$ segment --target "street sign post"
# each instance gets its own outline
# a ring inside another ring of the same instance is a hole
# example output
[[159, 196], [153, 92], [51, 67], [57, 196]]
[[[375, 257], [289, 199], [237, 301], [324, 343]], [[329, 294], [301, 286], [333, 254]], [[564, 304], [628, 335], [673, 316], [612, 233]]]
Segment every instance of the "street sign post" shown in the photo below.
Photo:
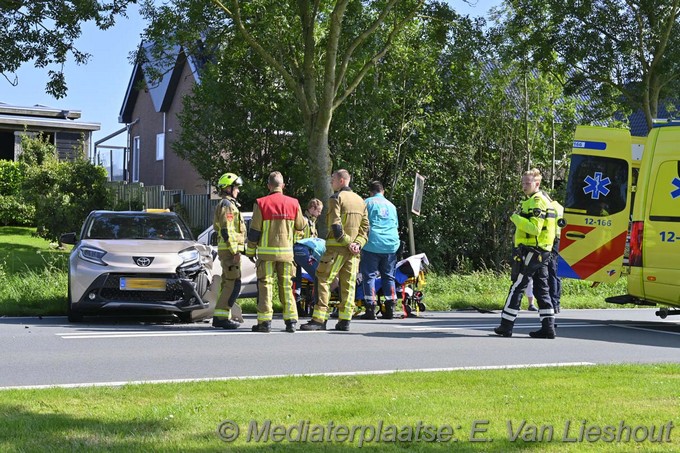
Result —
[[415, 245], [414, 232], [412, 218], [412, 214], [419, 215], [421, 214], [422, 200], [424, 188], [424, 177], [416, 172], [415, 178], [414, 189], [410, 209], [407, 209], [407, 222], [409, 238], [409, 248], [410, 256], [415, 255]]

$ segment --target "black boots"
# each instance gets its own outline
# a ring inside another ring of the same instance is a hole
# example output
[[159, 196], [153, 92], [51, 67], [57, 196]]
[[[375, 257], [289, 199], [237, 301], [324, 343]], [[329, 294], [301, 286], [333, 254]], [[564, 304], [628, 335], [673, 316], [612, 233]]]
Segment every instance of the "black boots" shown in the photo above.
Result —
[[494, 328], [494, 333], [500, 336], [505, 337], [511, 337], [514, 324], [514, 322], [507, 320], [502, 318], [500, 326]]
[[271, 330], [271, 322], [269, 321], [264, 321], [252, 326], [252, 332], [269, 333]]
[[335, 330], [342, 331], [349, 331], [350, 329], [350, 321], [348, 320], [339, 320], [335, 326]]
[[394, 317], [395, 300], [386, 300], [384, 306], [384, 310], [382, 316], [383, 319], [393, 319]]
[[304, 324], [300, 326], [300, 331], [311, 331], [326, 330], [326, 322], [319, 322], [313, 319]]
[[220, 328], [232, 330], [236, 329], [240, 327], [240, 323], [223, 317], [213, 317], [212, 324], [213, 328]]
[[554, 322], [554, 318], [546, 318], [541, 321], [542, 325], [541, 329], [537, 331], [530, 332], [529, 335], [533, 338], [537, 338], [554, 339], [556, 335]]
[[365, 308], [365, 313], [359, 317], [359, 319], [366, 320], [375, 320], [376, 318], [375, 309], [375, 305], [366, 305]]
[[291, 333], [295, 333], [296, 329], [297, 321], [293, 320], [287, 320], [289, 321], [285, 321], [286, 329], [285, 327], [286, 332]]

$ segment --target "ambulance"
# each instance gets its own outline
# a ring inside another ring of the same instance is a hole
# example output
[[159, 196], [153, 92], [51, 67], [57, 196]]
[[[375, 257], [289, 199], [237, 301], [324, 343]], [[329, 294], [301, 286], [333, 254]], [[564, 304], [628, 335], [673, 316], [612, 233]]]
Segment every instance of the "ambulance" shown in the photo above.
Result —
[[575, 133], [564, 206], [564, 225], [561, 231], [558, 270], [559, 276], [596, 282], [614, 282], [622, 276], [627, 278], [627, 294], [606, 299], [610, 303], [664, 306], [655, 313], [662, 318], [680, 313], [680, 122], [656, 121], [647, 138], [632, 137], [628, 130], [591, 126], [579, 126]]

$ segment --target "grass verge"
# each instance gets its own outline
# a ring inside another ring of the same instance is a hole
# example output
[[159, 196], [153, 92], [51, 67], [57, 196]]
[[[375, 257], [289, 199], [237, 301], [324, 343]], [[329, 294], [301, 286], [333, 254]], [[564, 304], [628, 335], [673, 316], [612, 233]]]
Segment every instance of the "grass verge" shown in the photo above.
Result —
[[[297, 377], [173, 384], [153, 384], [71, 389], [9, 390], [0, 392], [0, 451], [37, 451], [49, 446], [50, 451], [224, 451], [347, 451], [358, 446], [363, 431], [363, 449], [380, 452], [481, 451], [487, 452], [526, 451], [678, 451], [680, 447], [680, 395], [680, 364], [622, 365], [418, 373], [412, 372], [378, 376]], [[338, 425], [372, 427], [378, 437], [369, 442], [370, 427], [357, 431], [352, 442]], [[282, 441], [253, 441], [263, 434], [267, 421], [277, 428], [268, 432], [280, 434]], [[240, 429], [234, 442], [224, 442], [217, 433], [221, 424], [223, 436], [235, 432], [222, 423], [229, 421]], [[306, 442], [294, 441], [307, 426]], [[438, 432], [441, 442], [434, 441]], [[418, 425], [420, 438], [415, 437]]]

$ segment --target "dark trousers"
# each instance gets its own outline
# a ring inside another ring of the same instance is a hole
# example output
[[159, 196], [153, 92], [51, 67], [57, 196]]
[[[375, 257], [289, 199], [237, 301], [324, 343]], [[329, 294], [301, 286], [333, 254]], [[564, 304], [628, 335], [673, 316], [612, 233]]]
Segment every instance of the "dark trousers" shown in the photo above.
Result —
[[511, 276], [512, 282], [502, 313], [501, 318], [514, 323], [519, 313], [521, 299], [530, 280], [532, 278], [534, 295], [538, 305], [540, 319], [554, 318], [554, 309], [549, 295], [548, 276], [548, 263], [550, 259], [550, 252], [524, 246], [520, 246], [516, 252], [516, 258], [513, 262], [513, 267]]
[[557, 274], [558, 260], [558, 254], [560, 239], [557, 238], [552, 249], [550, 259], [548, 266], [548, 277], [549, 295], [555, 311], [559, 313], [560, 307], [560, 303], [562, 288], [562, 283], [560, 278]]

